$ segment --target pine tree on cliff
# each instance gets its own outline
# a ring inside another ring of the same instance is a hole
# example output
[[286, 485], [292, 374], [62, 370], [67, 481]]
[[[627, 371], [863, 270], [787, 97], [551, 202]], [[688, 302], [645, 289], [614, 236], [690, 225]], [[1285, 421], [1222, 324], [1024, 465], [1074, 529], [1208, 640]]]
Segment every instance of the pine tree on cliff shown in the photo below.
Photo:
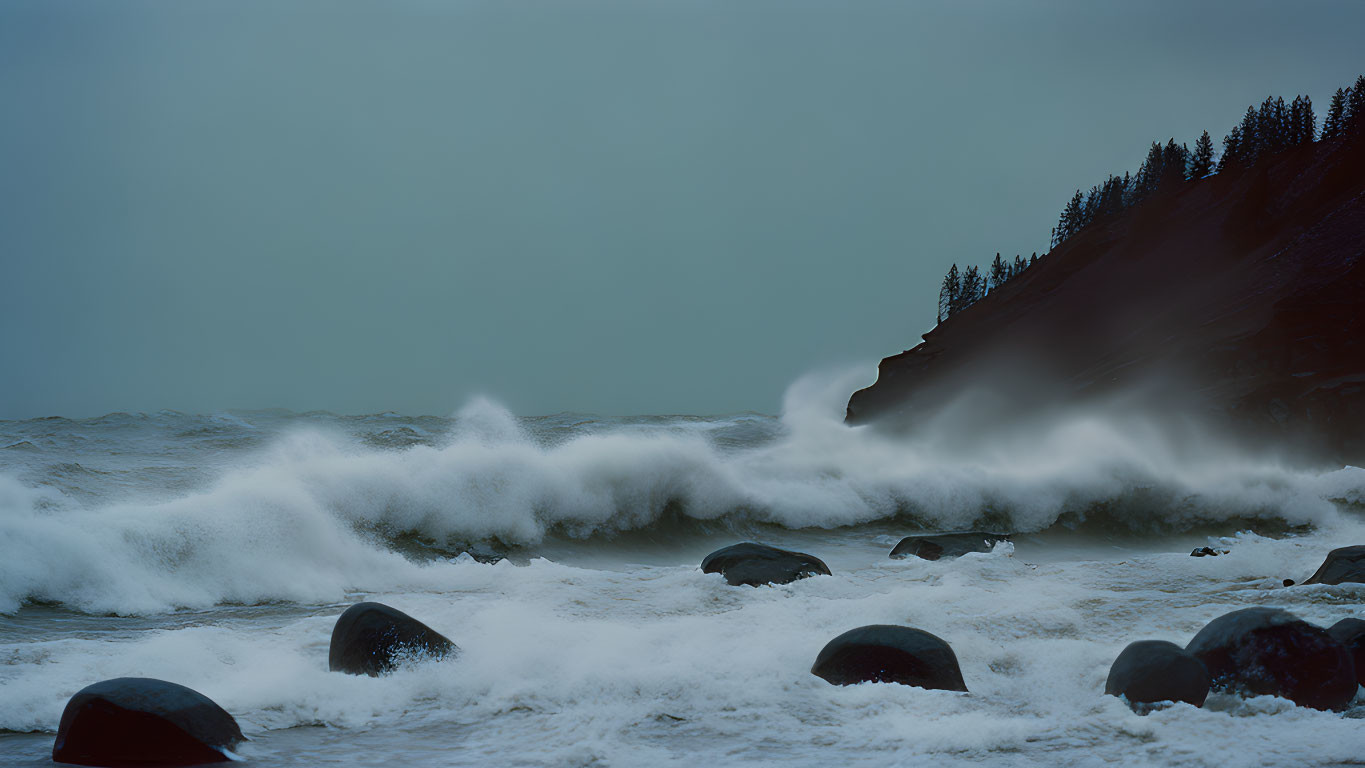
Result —
[[1316, 120], [1313, 110], [1311, 100], [1308, 96], [1297, 96], [1291, 106], [1290, 111], [1290, 133], [1289, 140], [1291, 145], [1299, 145], [1307, 143], [1311, 143], [1315, 140]]
[[1176, 145], [1172, 137], [1162, 149], [1161, 158], [1161, 166], [1158, 179], [1158, 187], [1167, 188], [1177, 186], [1185, 180], [1185, 170], [1188, 164], [1190, 153], [1186, 145]]
[[1021, 255], [1016, 255], [1013, 264], [1011, 272], [1011, 278], [1018, 276], [1027, 268], [1028, 264]]
[[1099, 186], [1093, 186], [1088, 192], [1082, 207], [1081, 230], [1089, 226], [1099, 215], [1101, 207], [1101, 200], [1102, 192]]
[[1124, 199], [1126, 192], [1126, 179], [1122, 179], [1116, 176], [1110, 175], [1102, 186], [1101, 191], [1097, 218], [1109, 217], [1122, 211], [1124, 207]]
[[954, 313], [962, 310], [974, 303], [984, 295], [984, 286], [977, 267], [973, 265], [967, 268], [962, 277], [959, 295], [959, 306], [955, 309]]
[[1209, 133], [1205, 130], [1197, 141], [1195, 149], [1191, 157], [1188, 169], [1188, 180], [1196, 180], [1204, 178], [1212, 172], [1213, 166], [1214, 147]]
[[1304, 122], [1303, 129], [1301, 136], [1303, 143], [1311, 143], [1317, 141], [1317, 122], [1316, 115], [1310, 96], [1303, 95]]
[[1218, 172], [1223, 172], [1240, 165], [1243, 141], [1240, 126], [1234, 126], [1223, 140], [1224, 149], [1217, 166]]
[[1134, 188], [1130, 202], [1136, 202], [1155, 191], [1161, 182], [1164, 163], [1163, 148], [1159, 143], [1154, 142], [1150, 145], [1148, 153], [1139, 169], [1134, 181]]
[[1321, 134], [1322, 140], [1331, 139], [1341, 135], [1344, 126], [1348, 98], [1346, 89], [1338, 88], [1332, 98], [1324, 122]]
[[1083, 200], [1081, 192], [1077, 190], [1061, 214], [1058, 225], [1054, 231], [1053, 246], [1060, 244], [1079, 231], [1083, 216]]
[[938, 306], [938, 323], [942, 323], [953, 312], [960, 293], [960, 279], [958, 267], [954, 262], [944, 279], [941, 287]]
[[1010, 275], [1008, 263], [1004, 260], [998, 251], [991, 265], [988, 277], [989, 281], [989, 289], [994, 290], [998, 288], [1008, 281]]
[[1034, 252], [1031, 257], [1029, 261], [1028, 266], [1032, 267], [1038, 260], [1038, 256], [1036, 252]]
[[1267, 97], [1257, 112], [1257, 130], [1260, 153], [1265, 154], [1279, 151], [1287, 145], [1288, 123], [1288, 109], [1282, 97], [1274, 98]]
[[1258, 112], [1254, 106], [1249, 106], [1240, 125], [1240, 138], [1236, 160], [1240, 165], [1247, 166], [1253, 165], [1263, 152], [1263, 138], [1259, 134], [1260, 125]]
[[1343, 131], [1360, 131], [1365, 130], [1365, 75], [1360, 75], [1347, 94], [1346, 112], [1342, 123]]

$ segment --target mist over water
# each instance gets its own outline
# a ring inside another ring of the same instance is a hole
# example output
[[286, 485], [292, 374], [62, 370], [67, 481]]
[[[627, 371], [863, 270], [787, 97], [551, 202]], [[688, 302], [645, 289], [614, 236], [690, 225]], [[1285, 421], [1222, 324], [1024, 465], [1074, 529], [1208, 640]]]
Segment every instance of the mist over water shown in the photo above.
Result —
[[[906, 435], [843, 424], [843, 399], [866, 375], [852, 371], [807, 376], [791, 386], [777, 419], [753, 414], [714, 418], [662, 417], [612, 421], [570, 416], [522, 420], [486, 398], [470, 402], [450, 420], [275, 414], [220, 415], [186, 429], [183, 414], [4, 423], [7, 465], [0, 480], [0, 611], [11, 613], [27, 601], [59, 604], [84, 611], [141, 614], [230, 603], [335, 601], [351, 590], [428, 589], [442, 582], [446, 561], [472, 544], [533, 556], [550, 541], [591, 539], [605, 548], [632, 531], [664, 538], [708, 531], [826, 530], [865, 525], [893, 526], [903, 531], [987, 528], [1029, 533], [1062, 527], [1139, 536], [1221, 526], [1226, 533], [1251, 525], [1278, 531], [1304, 525], [1328, 529], [1342, 522], [1337, 503], [1358, 503], [1365, 488], [1365, 471], [1353, 468], [1311, 473], [1252, 458], [1196, 434], [1171, 434], [1133, 413], [1078, 412], [967, 435], [952, 408]], [[196, 440], [214, 463], [206, 466], [194, 458]], [[959, 409], [974, 410], [965, 395]]]
[[[491, 399], [472, 400], [450, 418], [280, 412], [113, 414], [94, 419], [0, 422], [0, 760], [43, 766], [66, 698], [92, 681], [127, 675], [174, 680], [207, 694], [235, 715], [249, 739], [238, 756], [257, 766], [438, 764], [595, 765], [895, 763], [1081, 765], [1115, 762], [1294, 766], [1357, 759], [1359, 707], [1344, 716], [1296, 708], [1281, 699], [1214, 696], [1203, 710], [1182, 705], [1141, 718], [1101, 691], [1109, 662], [1132, 639], [1167, 639], [1182, 644], [1213, 616], [1248, 605], [1279, 605], [1322, 625], [1359, 613], [1360, 585], [1282, 589], [1280, 579], [1310, 574], [1329, 548], [1365, 539], [1359, 512], [1365, 473], [1353, 467], [1312, 472], [1245, 455], [1197, 430], [1161, 426], [1125, 405], [997, 422], [975, 394], [903, 434], [844, 424], [844, 404], [866, 371], [812, 373], [789, 387], [780, 416], [517, 417]], [[807, 672], [821, 646], [842, 631], [871, 622], [918, 626], [952, 643], [971, 694], [884, 685], [831, 686]], [[328, 672], [330, 627], [347, 604], [378, 599], [420, 618], [462, 647], [454, 661], [414, 664], [378, 680]], [[706, 552], [748, 538], [818, 554], [834, 573], [777, 587], [735, 588], [696, 567]], [[886, 558], [902, 534], [976, 526], [1019, 532], [992, 552], [936, 562]], [[1189, 558], [1190, 547], [1208, 543], [1231, 551], [1217, 558]], [[487, 565], [464, 553], [469, 546], [510, 556]]]

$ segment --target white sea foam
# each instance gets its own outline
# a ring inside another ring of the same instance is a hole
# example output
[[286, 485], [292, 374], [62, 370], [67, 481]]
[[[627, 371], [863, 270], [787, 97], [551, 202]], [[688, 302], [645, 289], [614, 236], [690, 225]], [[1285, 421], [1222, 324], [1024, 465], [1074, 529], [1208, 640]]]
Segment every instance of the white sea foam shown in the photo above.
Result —
[[[1025, 547], [937, 562], [888, 560], [884, 548], [853, 531], [842, 531], [825, 544], [834, 574], [779, 587], [735, 588], [691, 565], [589, 569], [536, 560], [525, 566], [464, 562], [445, 566], [440, 590], [369, 595], [409, 612], [455, 640], [463, 650], [454, 660], [417, 665], [377, 679], [331, 673], [326, 670], [327, 640], [340, 606], [243, 618], [221, 613], [205, 615], [203, 624], [0, 646], [12, 663], [0, 667], [0, 728], [52, 731], [67, 696], [93, 680], [128, 675], [174, 680], [203, 692], [236, 715], [250, 741], [237, 750], [246, 758], [270, 765], [429, 763], [472, 766], [494, 755], [511, 765], [824, 764], [886, 765], [928, 761], [951, 764], [1174, 764], [1205, 766], [1298, 766], [1355, 760], [1360, 746], [1358, 720], [1290, 706], [1278, 699], [1218, 700], [1202, 711], [1183, 705], [1142, 718], [1102, 692], [1108, 665], [1127, 641], [1164, 638], [1183, 644], [1210, 618], [1246, 605], [1280, 605], [1321, 624], [1359, 613], [1355, 588], [1271, 589], [1268, 574], [1299, 574], [1314, 565], [1327, 538], [1315, 535], [1291, 542], [1244, 536], [1231, 542], [1233, 555], [1198, 560], [1182, 553], [1088, 557], [1030, 566]], [[849, 628], [870, 623], [905, 623], [949, 640], [960, 660], [969, 695], [886, 685], [831, 686], [808, 672], [823, 643]]]
[[1073, 414], [975, 439], [964, 439], [948, 416], [904, 437], [842, 423], [843, 404], [859, 373], [806, 377], [788, 391], [777, 438], [739, 447], [719, 446], [709, 435], [725, 423], [595, 428], [550, 443], [534, 439], [507, 410], [481, 399], [458, 413], [453, 432], [440, 443], [390, 451], [373, 448], [333, 431], [298, 428], [263, 449], [245, 454], [210, 487], [164, 502], [84, 503], [50, 488], [33, 489], [0, 474], [0, 612], [13, 612], [26, 600], [57, 602], [86, 611], [136, 614], [230, 602], [329, 602], [350, 591], [438, 588], [446, 577], [444, 563], [420, 565], [395, 553], [390, 544], [404, 534], [441, 544], [489, 539], [533, 547], [550, 534], [580, 537], [653, 527], [673, 512], [694, 520], [776, 524], [790, 528], [835, 528], [902, 516], [904, 523], [950, 529], [989, 524], [1029, 532], [1099, 514], [1110, 525], [1175, 528], [1230, 519], [1273, 518], [1293, 524], [1334, 525], [1340, 516], [1330, 499], [1361, 500], [1365, 471], [1353, 467], [1322, 475], [1249, 459], [1209, 443], [1193, 448], [1133, 416]]

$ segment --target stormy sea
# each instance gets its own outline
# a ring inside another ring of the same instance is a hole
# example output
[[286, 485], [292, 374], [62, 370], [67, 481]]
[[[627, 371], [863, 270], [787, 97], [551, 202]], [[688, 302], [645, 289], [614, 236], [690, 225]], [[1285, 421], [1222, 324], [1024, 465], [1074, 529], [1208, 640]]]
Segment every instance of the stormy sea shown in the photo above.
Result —
[[[1203, 709], [1179, 703], [1142, 716], [1103, 690], [1111, 662], [1134, 639], [1170, 640], [1182, 646], [1211, 619], [1244, 606], [1283, 607], [1320, 626], [1364, 614], [1365, 585], [1284, 587], [1311, 574], [1331, 548], [1365, 542], [1365, 469], [1302, 467], [1191, 431], [1156, 430], [1123, 409], [1061, 416], [975, 439], [947, 416], [900, 434], [844, 423], [844, 406], [863, 373], [812, 375], [791, 386], [779, 415], [595, 417], [576, 413], [524, 418], [487, 399], [471, 401], [449, 418], [266, 411], [127, 413], [0, 422], [0, 764], [48, 766], [64, 703], [89, 683], [115, 677], [153, 677], [193, 687], [233, 714], [247, 739], [231, 755], [251, 766], [394, 765], [632, 766], [637, 765], [1082, 765], [1287, 766], [1360, 764], [1364, 698], [1344, 712], [1317, 711], [1277, 697], [1212, 694]], [[969, 693], [878, 683], [835, 687], [809, 671], [830, 638], [868, 623], [919, 627], [951, 643]], [[414, 659], [377, 678], [328, 671], [332, 625], [351, 603], [379, 600], [422, 620], [460, 647], [445, 661]], [[774, 586], [733, 586], [698, 565], [709, 552], [745, 540], [816, 554], [832, 573]], [[1011, 539], [956, 559], [889, 558], [891, 547], [910, 533], [997, 530]], [[1227, 554], [1190, 557], [1201, 546]]]

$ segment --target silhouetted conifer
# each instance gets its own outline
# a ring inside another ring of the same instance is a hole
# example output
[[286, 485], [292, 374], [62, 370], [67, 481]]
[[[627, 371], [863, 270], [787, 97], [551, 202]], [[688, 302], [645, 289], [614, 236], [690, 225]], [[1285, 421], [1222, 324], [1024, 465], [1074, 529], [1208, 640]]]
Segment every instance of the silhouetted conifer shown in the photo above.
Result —
[[1222, 172], [1234, 167], [1239, 163], [1242, 151], [1242, 134], [1240, 126], [1234, 126], [1223, 140], [1224, 150], [1217, 166], [1218, 171]]
[[1119, 213], [1124, 207], [1124, 198], [1126, 191], [1126, 184], [1125, 179], [1110, 175], [1101, 187], [1100, 199], [1096, 218], [1103, 218]]
[[1360, 75], [1350, 90], [1348, 88], [1346, 109], [1342, 125], [1343, 130], [1361, 131], [1365, 125], [1365, 75]]
[[954, 263], [945, 277], [941, 287], [938, 308], [938, 322], [942, 323], [956, 308], [960, 291], [960, 279], [958, 266]]
[[1097, 186], [1093, 186], [1087, 193], [1082, 208], [1080, 228], [1083, 229], [1091, 224], [1098, 216], [1100, 210], [1101, 196], [1101, 189]]
[[1334, 93], [1324, 120], [1321, 136], [1324, 140], [1334, 138], [1341, 134], [1345, 126], [1345, 122], [1348, 97], [1347, 90], [1339, 87]]
[[1258, 155], [1276, 152], [1288, 145], [1287, 141], [1289, 118], [1288, 109], [1282, 97], [1272, 98], [1267, 96], [1257, 113]]
[[1263, 140], [1259, 133], [1260, 125], [1259, 114], [1255, 107], [1249, 105], [1240, 125], [1240, 138], [1236, 160], [1240, 165], [1247, 166], [1253, 165], [1262, 153], [1263, 147]]
[[1135, 177], [1130, 202], [1135, 202], [1154, 192], [1160, 184], [1164, 162], [1162, 146], [1154, 141], [1150, 146], [1147, 154]]
[[1077, 190], [1062, 212], [1058, 226], [1054, 232], [1054, 246], [1065, 241], [1079, 231], [1082, 225], [1084, 215], [1083, 208], [1084, 203], [1081, 191]]
[[1185, 180], [1185, 173], [1190, 154], [1187, 145], [1177, 145], [1172, 137], [1162, 149], [1161, 156], [1161, 165], [1158, 177], [1158, 188], [1166, 188], [1176, 186]]
[[959, 311], [969, 306], [984, 296], [984, 284], [977, 267], [973, 265], [967, 268], [962, 277], [960, 291], [960, 307]]
[[1024, 258], [1020, 255], [1016, 255], [1011, 270], [1011, 278], [1016, 277], [1026, 269], [1028, 265]]
[[1188, 179], [1193, 180], [1202, 179], [1210, 174], [1213, 170], [1214, 147], [1209, 133], [1205, 130], [1197, 141], [1195, 149], [1190, 158], [1188, 169]]
[[1008, 264], [1002, 259], [1001, 255], [998, 251], [991, 265], [988, 276], [989, 284], [989, 290], [993, 290], [997, 289], [1005, 283], [1010, 277]]
[[1295, 146], [1315, 141], [1316, 121], [1310, 97], [1305, 96], [1297, 96], [1290, 107], [1290, 116], [1289, 143]]

